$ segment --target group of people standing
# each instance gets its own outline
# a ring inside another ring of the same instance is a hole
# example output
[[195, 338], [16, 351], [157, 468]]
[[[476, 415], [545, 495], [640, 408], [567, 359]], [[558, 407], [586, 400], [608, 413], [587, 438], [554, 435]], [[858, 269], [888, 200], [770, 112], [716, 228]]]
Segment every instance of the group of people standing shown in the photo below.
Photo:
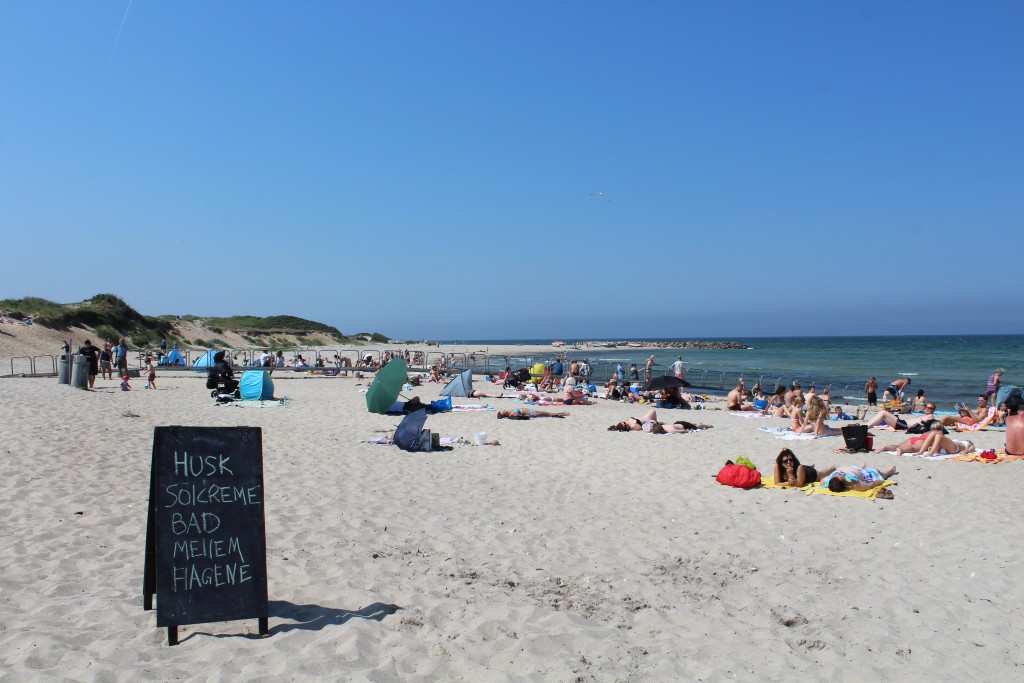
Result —
[[[101, 372], [103, 379], [115, 379], [113, 368], [117, 368], [117, 377], [123, 380], [128, 376], [127, 358], [129, 351], [126, 338], [122, 337], [115, 341], [105, 341], [102, 349], [94, 345], [88, 338], [78, 350], [78, 355], [88, 359], [88, 385], [90, 389], [94, 387], [97, 378]], [[67, 343], [64, 348], [66, 355], [70, 348]]]

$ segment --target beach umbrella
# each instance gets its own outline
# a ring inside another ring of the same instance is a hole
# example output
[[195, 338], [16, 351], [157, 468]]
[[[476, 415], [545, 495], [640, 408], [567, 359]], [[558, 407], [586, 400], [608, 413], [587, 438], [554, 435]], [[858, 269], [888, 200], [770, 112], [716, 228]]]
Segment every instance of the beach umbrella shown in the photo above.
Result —
[[440, 396], [470, 397], [472, 393], [472, 369], [467, 369], [452, 379], [440, 392]]
[[419, 443], [423, 428], [427, 417], [427, 413], [425, 409], [420, 409], [405, 416], [398, 426], [393, 437], [393, 443], [403, 450], [410, 451], [414, 451], [419, 450]]
[[407, 366], [405, 360], [401, 358], [395, 358], [388, 362], [377, 374], [366, 395], [366, 402], [368, 410], [374, 413], [385, 414], [398, 397], [407, 379]]
[[642, 391], [652, 391], [662, 389], [678, 387], [681, 388], [689, 385], [681, 379], [668, 375], [663, 376], [654, 377], [650, 380], [642, 387]]

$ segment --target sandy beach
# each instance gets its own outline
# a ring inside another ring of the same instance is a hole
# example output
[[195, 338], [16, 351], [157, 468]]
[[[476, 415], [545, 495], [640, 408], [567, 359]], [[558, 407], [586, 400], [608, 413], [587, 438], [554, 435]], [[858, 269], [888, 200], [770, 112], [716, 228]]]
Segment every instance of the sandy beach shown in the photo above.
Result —
[[[785, 442], [757, 429], [782, 420], [741, 419], [722, 411], [670, 411], [662, 417], [710, 423], [714, 429], [683, 435], [608, 432], [605, 427], [639, 410], [614, 401], [571, 407], [568, 419], [497, 420], [491, 411], [431, 415], [426, 426], [444, 436], [468, 438], [482, 430], [502, 446], [456, 445], [452, 451], [413, 454], [359, 441], [391, 433], [401, 418], [367, 413], [362, 380], [275, 373], [275, 395], [288, 398], [286, 407], [250, 408], [215, 404], [197, 376], [162, 372], [156, 391], [120, 392], [115, 382], [99, 380], [94, 392], [59, 386], [53, 378], [0, 380], [3, 420], [0, 517], [7, 542], [0, 566], [0, 678], [81, 680], [332, 679], [368, 680], [782, 680], [788, 678], [847, 680], [1008, 680], [1024, 662], [1015, 635], [1023, 626], [1024, 591], [1012, 570], [1022, 559], [1018, 505], [1021, 463], [991, 465], [879, 455], [836, 455], [841, 438]], [[259, 426], [263, 430], [271, 636], [257, 639], [255, 620], [182, 626], [179, 646], [169, 647], [153, 613], [142, 610], [142, 573], [153, 427], [168, 425]], [[784, 446], [792, 447], [804, 463], [898, 465], [894, 501], [831, 497], [777, 489], [737, 490], [712, 479], [726, 459], [745, 454], [766, 474]], [[990, 429], [972, 436], [980, 447], [1001, 447], [1004, 432]], [[456, 403], [514, 407], [512, 399], [456, 399]], [[426, 400], [438, 397], [439, 384], [412, 392]]]

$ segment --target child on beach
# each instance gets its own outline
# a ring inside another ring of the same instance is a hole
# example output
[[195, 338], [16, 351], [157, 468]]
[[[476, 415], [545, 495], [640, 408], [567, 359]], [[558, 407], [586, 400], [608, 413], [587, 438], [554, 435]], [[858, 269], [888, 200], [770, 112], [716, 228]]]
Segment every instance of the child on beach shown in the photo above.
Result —
[[131, 389], [129, 382], [129, 375], [123, 375], [120, 387], [122, 391], [130, 391]]
[[151, 357], [147, 365], [147, 383], [145, 387], [147, 389], [156, 389], [155, 383], [156, 375], [154, 361]]

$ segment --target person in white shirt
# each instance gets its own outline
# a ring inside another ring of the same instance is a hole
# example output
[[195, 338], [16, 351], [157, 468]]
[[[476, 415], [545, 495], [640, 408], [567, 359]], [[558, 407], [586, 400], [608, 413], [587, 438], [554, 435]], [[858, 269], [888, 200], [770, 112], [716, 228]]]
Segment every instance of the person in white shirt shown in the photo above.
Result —
[[684, 372], [683, 367], [684, 365], [681, 356], [677, 356], [677, 360], [671, 364], [671, 366], [674, 376], [680, 380], [684, 379]]

